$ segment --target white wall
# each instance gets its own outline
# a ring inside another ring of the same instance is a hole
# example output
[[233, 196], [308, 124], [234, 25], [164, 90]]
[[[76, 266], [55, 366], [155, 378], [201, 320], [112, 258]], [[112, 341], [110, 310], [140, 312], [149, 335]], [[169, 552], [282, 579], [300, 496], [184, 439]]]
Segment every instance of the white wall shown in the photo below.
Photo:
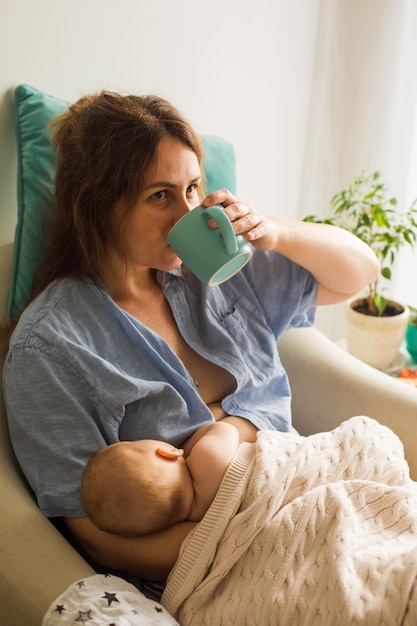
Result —
[[238, 191], [241, 198], [257, 206], [265, 213], [290, 216], [296, 215], [300, 189], [320, 0], [259, 0], [255, 3], [245, 3], [239, 0], [120, 0], [0, 0], [0, 55], [2, 66], [0, 77], [0, 244], [12, 240], [16, 218], [15, 182], [16, 172], [12, 102], [13, 90], [18, 83], [26, 83], [64, 99], [73, 100], [83, 94], [103, 88], [133, 93], [157, 93], [173, 101], [193, 123], [199, 132], [221, 135], [234, 142], [238, 161]]

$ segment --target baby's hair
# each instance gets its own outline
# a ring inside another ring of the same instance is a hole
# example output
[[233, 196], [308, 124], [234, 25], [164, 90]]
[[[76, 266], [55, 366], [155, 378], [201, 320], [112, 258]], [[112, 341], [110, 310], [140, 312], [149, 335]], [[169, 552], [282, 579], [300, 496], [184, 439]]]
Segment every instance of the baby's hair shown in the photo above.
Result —
[[103, 448], [91, 457], [84, 471], [81, 488], [81, 500], [86, 513], [92, 522], [101, 530], [124, 537], [130, 537], [160, 531], [178, 522], [178, 511], [182, 509], [183, 496], [180, 488], [172, 490], [172, 485], [166, 479], [166, 475], [155, 470], [153, 465], [149, 460], [154, 451], [136, 446], [134, 452], [134, 459], [132, 459], [131, 442], [121, 442]]

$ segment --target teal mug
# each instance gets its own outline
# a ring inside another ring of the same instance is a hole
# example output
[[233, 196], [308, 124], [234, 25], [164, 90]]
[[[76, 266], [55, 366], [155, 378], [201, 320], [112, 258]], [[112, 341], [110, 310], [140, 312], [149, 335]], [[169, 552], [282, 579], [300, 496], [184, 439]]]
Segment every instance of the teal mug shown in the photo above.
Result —
[[[232, 277], [246, 265], [252, 256], [251, 248], [243, 235], [235, 235], [232, 224], [221, 206], [217, 205], [205, 208], [200, 205], [193, 209], [179, 220], [168, 233], [167, 239], [168, 243], [191, 272], [203, 282], [210, 286], [217, 286]], [[208, 221], [211, 217], [216, 221], [218, 228], [209, 228]]]

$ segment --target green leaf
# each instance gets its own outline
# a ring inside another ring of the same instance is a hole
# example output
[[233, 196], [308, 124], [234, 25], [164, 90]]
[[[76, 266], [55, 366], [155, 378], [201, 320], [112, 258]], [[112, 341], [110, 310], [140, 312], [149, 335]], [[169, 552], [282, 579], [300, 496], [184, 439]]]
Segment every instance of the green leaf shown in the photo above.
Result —
[[382, 315], [386, 307], [387, 303], [386, 299], [380, 294], [379, 295], [378, 293], [374, 295], [374, 302], [380, 316]]

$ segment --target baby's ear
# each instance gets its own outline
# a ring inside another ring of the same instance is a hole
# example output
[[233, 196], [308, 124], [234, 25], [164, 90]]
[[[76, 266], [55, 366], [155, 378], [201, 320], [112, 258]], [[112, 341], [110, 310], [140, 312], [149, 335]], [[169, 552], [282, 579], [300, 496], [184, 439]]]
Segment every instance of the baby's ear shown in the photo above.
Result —
[[159, 447], [156, 449], [156, 453], [162, 458], [169, 460], [175, 460], [180, 457], [184, 455], [184, 451], [182, 449], [178, 449], [172, 446], [168, 446], [166, 447]]

